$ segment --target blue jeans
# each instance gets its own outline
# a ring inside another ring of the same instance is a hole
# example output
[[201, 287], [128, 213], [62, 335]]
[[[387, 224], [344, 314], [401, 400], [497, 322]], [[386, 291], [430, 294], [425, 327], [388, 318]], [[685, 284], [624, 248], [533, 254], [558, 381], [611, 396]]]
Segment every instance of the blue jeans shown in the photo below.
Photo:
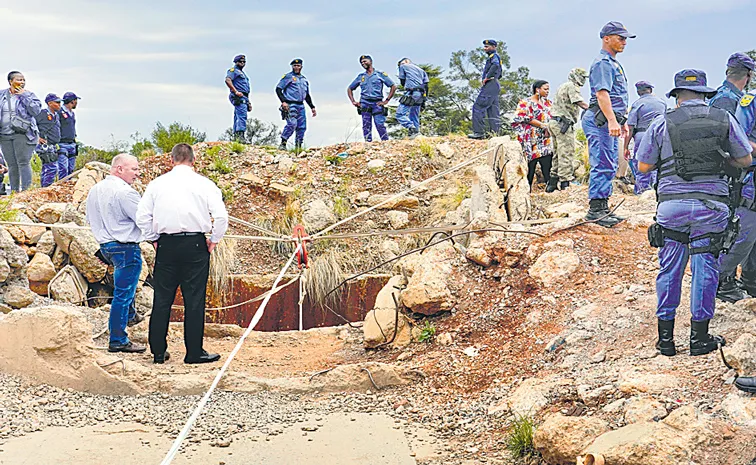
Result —
[[[657, 293], [657, 317], [662, 320], [674, 320], [680, 302], [683, 277], [689, 258], [691, 262], [692, 278], [690, 304], [693, 321], [710, 320], [714, 316], [715, 300], [719, 277], [720, 261], [711, 253], [705, 253], [690, 255], [688, 245], [666, 238], [659, 252], [660, 268], [656, 283]], [[689, 233], [692, 238], [708, 233], [718, 233], [724, 231], [728, 223], [729, 209], [725, 204], [717, 202], [686, 199], [666, 201], [659, 204], [657, 211], [657, 222], [664, 227], [678, 232]], [[690, 247], [702, 247], [709, 244], [709, 238], [691, 241]]]
[[120, 345], [127, 344], [129, 340], [126, 332], [127, 322], [134, 318], [136, 313], [134, 303], [140, 273], [142, 265], [141, 251], [139, 245], [135, 243], [108, 242], [99, 246], [104, 256], [114, 263], [114, 291], [109, 320], [110, 345]]
[[596, 126], [594, 119], [595, 113], [590, 110], [585, 110], [581, 123], [588, 142], [590, 170], [589, 183], [589, 199], [608, 199], [612, 194], [613, 188], [612, 181], [616, 174], [619, 161], [619, 151], [618, 138], [610, 136], [607, 123], [600, 127]]

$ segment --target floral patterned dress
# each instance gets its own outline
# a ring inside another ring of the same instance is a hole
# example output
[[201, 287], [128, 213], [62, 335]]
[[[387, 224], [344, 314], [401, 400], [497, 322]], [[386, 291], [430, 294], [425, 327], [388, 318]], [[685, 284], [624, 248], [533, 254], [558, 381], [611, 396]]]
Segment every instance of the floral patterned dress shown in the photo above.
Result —
[[514, 121], [512, 125], [522, 146], [524, 155], [529, 162], [544, 156], [549, 156], [553, 155], [553, 148], [550, 137], [544, 129], [538, 128], [530, 124], [530, 120], [536, 120], [546, 124], [551, 118], [551, 108], [552, 102], [544, 97], [537, 102], [529, 97], [519, 102]]

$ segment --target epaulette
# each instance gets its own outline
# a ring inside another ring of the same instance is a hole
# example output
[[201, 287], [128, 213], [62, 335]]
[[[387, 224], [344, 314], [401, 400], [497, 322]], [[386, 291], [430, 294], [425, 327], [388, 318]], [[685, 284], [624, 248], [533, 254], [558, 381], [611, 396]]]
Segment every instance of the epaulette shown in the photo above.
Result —
[[741, 98], [740, 103], [741, 107], [746, 107], [750, 105], [753, 101], [755, 96], [753, 94], [747, 93]]

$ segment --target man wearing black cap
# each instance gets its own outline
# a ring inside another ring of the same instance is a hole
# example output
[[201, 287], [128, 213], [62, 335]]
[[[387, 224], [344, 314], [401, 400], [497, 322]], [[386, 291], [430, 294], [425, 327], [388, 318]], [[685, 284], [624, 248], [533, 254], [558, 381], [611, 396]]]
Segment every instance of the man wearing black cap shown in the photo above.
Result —
[[756, 66], [753, 59], [743, 53], [737, 52], [730, 56], [727, 63], [726, 78], [722, 85], [718, 88], [715, 96], [710, 100], [709, 104], [714, 107], [723, 109], [734, 115], [736, 111], [738, 104], [744, 95], [744, 91], [748, 86], [751, 80]]
[[600, 54], [594, 61], [589, 72], [589, 80], [591, 92], [589, 107], [584, 113], [582, 119], [582, 126], [588, 142], [590, 167], [589, 190], [590, 207], [586, 219], [605, 227], [611, 227], [625, 219], [610, 212], [608, 200], [612, 193], [612, 181], [616, 174], [619, 161], [619, 149], [618, 138], [626, 133], [625, 116], [628, 106], [627, 78], [623, 67], [616, 59], [616, 55], [624, 50], [628, 38], [634, 38], [621, 23], [613, 21], [606, 24], [600, 32], [602, 47]]
[[291, 61], [292, 71], [283, 76], [276, 87], [276, 92], [281, 104], [281, 111], [287, 123], [281, 135], [281, 143], [279, 149], [286, 150], [288, 138], [296, 131], [295, 148], [297, 152], [301, 151], [307, 124], [304, 101], [311, 109], [314, 118], [317, 114], [309, 92], [309, 81], [301, 73], [303, 61], [299, 57]]
[[714, 314], [720, 254], [729, 250], [737, 235], [737, 218], [730, 206], [729, 176], [732, 172], [729, 167], [742, 168], [750, 165], [752, 149], [745, 134], [733, 116], [723, 110], [707, 106], [703, 98], [714, 96], [716, 91], [706, 85], [706, 74], [701, 70], [687, 69], [675, 74], [675, 87], [666, 95], [676, 97], [677, 108], [655, 119], [648, 128], [637, 151], [638, 167], [641, 172], [658, 171], [656, 222], [648, 230], [650, 245], [660, 248], [659, 257], [660, 268], [656, 282], [658, 330], [657, 349], [665, 356], [675, 356], [674, 329], [676, 311], [680, 302], [683, 278], [689, 259], [692, 269], [690, 352], [691, 356], [711, 353], [726, 342], [722, 337], [709, 335], [709, 323]]
[[642, 173], [637, 168], [637, 159], [631, 158], [629, 148], [630, 140], [634, 140], [634, 153], [635, 153], [645, 132], [656, 117], [666, 112], [666, 101], [653, 94], [653, 85], [647, 81], [640, 81], [635, 84], [636, 91], [639, 97], [632, 105], [628, 117], [628, 131], [624, 140], [624, 157], [628, 161], [635, 179], [634, 191], [636, 195], [652, 188], [656, 181], [656, 172]]
[[[362, 115], [363, 134], [366, 142], [372, 142], [372, 126], [374, 122], [379, 135], [382, 140], [388, 140], [388, 134], [385, 123], [388, 110], [387, 106], [396, 91], [396, 86], [386, 72], [374, 70], [371, 56], [363, 54], [360, 58], [360, 64], [365, 69], [364, 73], [359, 74], [347, 89], [347, 94], [353, 106], [358, 107], [358, 113]], [[359, 86], [361, 90], [360, 101], [355, 101], [353, 92]], [[383, 97], [383, 86], [390, 87], [389, 93], [384, 101]]]
[[76, 140], [77, 135], [76, 130], [76, 118], [73, 110], [77, 108], [80, 97], [73, 92], [65, 92], [62, 99], [63, 103], [60, 114], [61, 140], [59, 146], [61, 150], [65, 152], [67, 158], [65, 165], [65, 170], [59, 163], [58, 172], [58, 176], [60, 180], [73, 173], [75, 169], [76, 157], [78, 154], [78, 146]]
[[227, 71], [225, 82], [230, 91], [229, 99], [234, 107], [234, 118], [233, 129], [236, 140], [243, 141], [246, 129], [247, 121], [247, 113], [251, 111], [252, 107], [249, 100], [250, 86], [249, 80], [243, 69], [246, 64], [246, 60], [245, 55], [238, 55], [234, 57], [234, 66]]
[[488, 124], [489, 132], [495, 135], [499, 133], [500, 126], [499, 107], [500, 84], [499, 81], [502, 75], [501, 59], [496, 50], [498, 44], [496, 40], [488, 39], [483, 41], [484, 50], [487, 55], [487, 59], [484, 66], [481, 80], [482, 86], [477, 97], [472, 109], [472, 118], [473, 134], [468, 135], [469, 138], [476, 139], [482, 139], [486, 137], [486, 121]]
[[400, 100], [396, 113], [396, 119], [402, 126], [408, 130], [408, 135], [411, 140], [419, 134], [420, 120], [420, 111], [428, 92], [429, 79], [427, 73], [423, 69], [411, 62], [410, 58], [402, 58], [398, 63], [398, 76], [403, 87], [404, 93]]
[[62, 99], [51, 92], [44, 98], [48, 108], [42, 110], [36, 117], [37, 123], [39, 130], [39, 141], [36, 148], [36, 152], [43, 164], [40, 176], [40, 182], [42, 187], [46, 187], [50, 185], [54, 182], [59, 171], [59, 164], [62, 168], [64, 173], [67, 172], [68, 162], [67, 154], [58, 147], [61, 137], [60, 111], [61, 107]]

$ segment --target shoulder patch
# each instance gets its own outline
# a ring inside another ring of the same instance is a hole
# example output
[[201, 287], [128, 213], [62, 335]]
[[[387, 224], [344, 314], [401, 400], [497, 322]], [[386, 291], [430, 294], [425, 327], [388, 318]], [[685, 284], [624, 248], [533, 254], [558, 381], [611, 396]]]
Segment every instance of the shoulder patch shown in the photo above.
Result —
[[292, 77], [292, 82], [296, 82], [297, 80], [297, 78], [296, 77]]
[[234, 69], [233, 67], [228, 70], [229, 72], [233, 72], [235, 71], [235, 67]]
[[746, 94], [740, 99], [740, 104], [742, 107], [746, 107], [750, 105], [753, 101], [755, 96], [752, 94]]
[[285, 79], [286, 78], [288, 74], [284, 74], [281, 79]]

